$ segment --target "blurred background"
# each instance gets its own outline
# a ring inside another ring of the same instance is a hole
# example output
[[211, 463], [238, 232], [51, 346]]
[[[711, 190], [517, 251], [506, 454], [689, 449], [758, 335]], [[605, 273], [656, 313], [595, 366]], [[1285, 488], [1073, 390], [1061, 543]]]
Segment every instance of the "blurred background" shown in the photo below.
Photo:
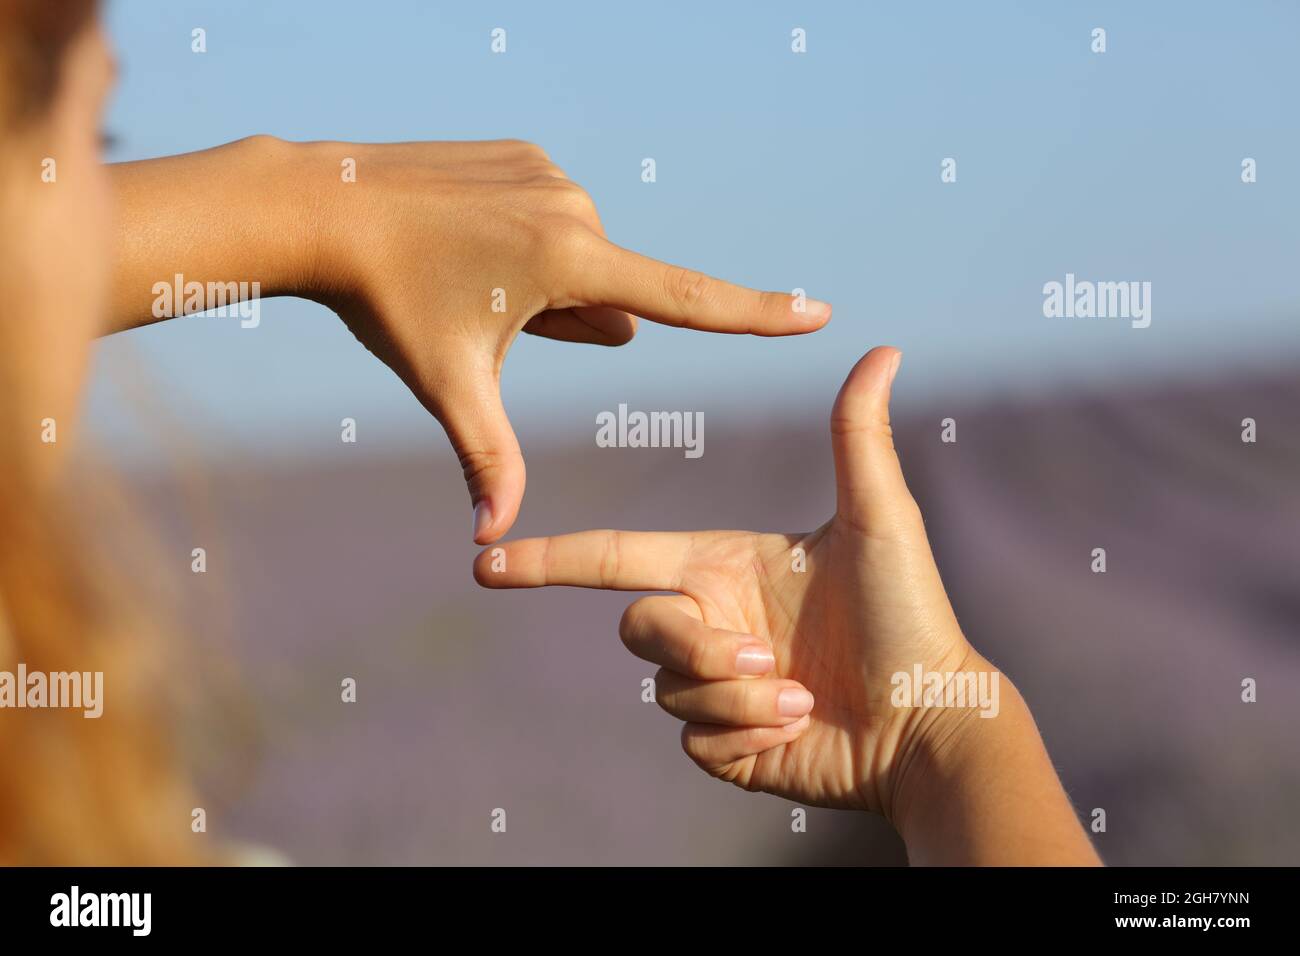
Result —
[[[1300, 795], [1300, 349], [1295, 97], [1300, 85], [1300, 9], [1290, 3], [656, 3], [280, 3], [115, 0], [107, 17], [123, 73], [108, 119], [115, 161], [189, 151], [251, 134], [354, 140], [525, 138], [536, 142], [594, 197], [612, 241], [741, 283], [831, 300], [835, 320], [812, 337], [769, 340], [700, 335], [646, 324], [631, 346], [609, 351], [521, 337], [506, 362], [503, 392], [530, 466], [518, 536], [591, 528], [805, 530], [824, 521], [834, 501], [826, 420], [837, 387], [857, 357], [879, 343], [906, 353], [894, 394], [900, 453], [967, 635], [1022, 688], [1080, 814], [1106, 809], [1103, 857], [1128, 864], [1300, 864], [1300, 833], [1290, 813]], [[212, 837], [263, 845], [300, 864], [628, 864], [903, 863], [902, 847], [882, 821], [813, 809], [806, 834], [790, 832], [790, 803], [709, 780], [678, 749], [678, 724], [639, 697], [652, 668], [627, 655], [615, 633], [627, 596], [574, 591], [482, 592], [471, 582], [470, 501], [441, 429], [329, 311], [303, 300], [266, 300], [259, 328], [197, 315], [103, 340], [87, 408], [100, 451], [155, 521], [197, 660], [184, 682], [213, 705], [191, 744], [209, 793]], [[704, 412], [706, 453], [595, 447], [595, 415], [618, 407]], [[1044, 318], [1042, 286], [1070, 272], [1082, 279], [1151, 282], [1152, 321]], [[209, 573], [190, 574], [191, 548], [206, 548]], [[358, 443], [339, 441], [342, 418], [357, 420]], [[340, 703], [342, 678], [357, 679], [357, 703]], [[490, 813], [507, 809], [508, 833], [490, 833]], [[1107, 574], [1090, 572], [1095, 547], [1107, 548]], [[1258, 703], [1240, 701], [1245, 677], [1258, 680]], [[1258, 421], [1258, 442], [1241, 442], [1244, 417]], [[942, 419], [957, 421], [957, 442], [940, 442]], [[206, 29], [207, 53], [191, 52], [193, 28]], [[1257, 161], [1258, 182], [1242, 183], [1242, 159]], [[806, 30], [807, 53], [791, 52], [792, 29]], [[943, 159], [956, 159], [957, 182], [940, 182]], [[1106, 29], [1106, 53], [1091, 52], [1093, 28]], [[641, 181], [642, 159], [656, 160], [657, 182]], [[506, 30], [506, 53], [489, 50], [496, 27]]]

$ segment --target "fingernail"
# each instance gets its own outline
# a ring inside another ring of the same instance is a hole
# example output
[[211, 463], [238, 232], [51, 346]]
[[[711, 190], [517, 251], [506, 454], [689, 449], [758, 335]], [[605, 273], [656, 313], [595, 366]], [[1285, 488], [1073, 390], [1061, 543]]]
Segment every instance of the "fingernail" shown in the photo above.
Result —
[[777, 703], [778, 712], [781, 716], [796, 717], [806, 715], [812, 710], [814, 702], [813, 694], [802, 688], [786, 688], [779, 693]]
[[805, 715], [797, 720], [778, 729], [787, 733], [795, 733], [802, 732], [810, 723], [810, 715]]
[[833, 309], [830, 304], [822, 301], [809, 298], [805, 300], [805, 313], [818, 319], [829, 315]]
[[762, 644], [754, 644], [742, 647], [737, 655], [735, 667], [738, 674], [745, 675], [759, 675], [768, 673], [775, 668], [774, 655], [770, 648]]
[[897, 352], [893, 361], [889, 374], [889, 382], [891, 386], [898, 372], [902, 358], [902, 352]]
[[477, 540], [492, 523], [492, 510], [490, 502], [487, 498], [483, 498], [475, 505], [474, 512], [473, 537]]

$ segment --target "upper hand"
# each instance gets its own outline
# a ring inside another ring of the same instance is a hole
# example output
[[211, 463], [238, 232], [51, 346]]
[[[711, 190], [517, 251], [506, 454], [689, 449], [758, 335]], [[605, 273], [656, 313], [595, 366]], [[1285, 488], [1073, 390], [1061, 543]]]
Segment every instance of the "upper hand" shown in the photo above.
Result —
[[591, 199], [535, 146], [519, 141], [370, 144], [302, 143], [337, 180], [341, 156], [356, 161], [356, 181], [314, 191], [322, 223], [310, 294], [336, 310], [361, 342], [394, 370], [444, 426], [459, 457], [475, 508], [474, 540], [488, 544], [507, 532], [516, 519], [525, 486], [525, 463], [499, 397], [499, 375], [507, 351], [520, 330], [567, 341], [619, 346], [634, 336], [637, 316], [678, 327], [721, 332], [781, 335], [814, 331], [830, 319], [830, 306], [809, 299], [799, 311], [791, 295], [750, 290], [638, 255], [608, 242]]

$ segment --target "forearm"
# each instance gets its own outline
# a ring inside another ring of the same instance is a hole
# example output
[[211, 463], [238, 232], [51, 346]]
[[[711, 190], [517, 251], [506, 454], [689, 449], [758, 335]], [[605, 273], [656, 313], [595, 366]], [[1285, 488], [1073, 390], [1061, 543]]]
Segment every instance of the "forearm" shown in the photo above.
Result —
[[1000, 712], [994, 718], [983, 718], [973, 712], [950, 711], [951, 719], [937, 721], [912, 761], [902, 782], [894, 822], [905, 842], [911, 862], [916, 865], [1098, 865], [1100, 861], [1059, 782], [1030, 711], [1016, 688], [1002, 675]]
[[311, 188], [316, 178], [300, 167], [300, 145], [260, 136], [189, 154], [108, 166], [116, 204], [113, 282], [105, 332], [120, 331], [165, 318], [219, 306], [222, 302], [184, 294], [186, 283], [221, 284], [220, 297], [237, 290], [240, 297], [306, 294], [317, 256], [320, 216], [319, 193]]

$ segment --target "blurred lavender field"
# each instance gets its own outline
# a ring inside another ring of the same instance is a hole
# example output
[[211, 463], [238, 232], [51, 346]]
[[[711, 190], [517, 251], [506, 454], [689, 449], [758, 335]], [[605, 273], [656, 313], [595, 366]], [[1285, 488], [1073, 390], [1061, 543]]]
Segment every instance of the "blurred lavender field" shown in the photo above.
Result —
[[[623, 864], [904, 863], [902, 844], [877, 818], [810, 809], [807, 834], [790, 832], [791, 803], [710, 780], [679, 751], [677, 723], [640, 698], [640, 681], [654, 670], [626, 653], [615, 632], [620, 612], [634, 596], [571, 590], [484, 592], [471, 579], [470, 509], [454, 456], [441, 446], [411, 458], [371, 452], [363, 441], [327, 458], [250, 469], [206, 468], [200, 480], [133, 478], [131, 491], [153, 503], [169, 547], [187, 556], [196, 541], [207, 546], [210, 574], [179, 581], [204, 657], [227, 666], [195, 673], [195, 684], [219, 703], [193, 748], [228, 755], [210, 780], [212, 834], [266, 844], [302, 864]], [[969, 636], [1026, 693], [1077, 809], [1106, 808], [1108, 831], [1095, 839], [1110, 864], [1300, 864], [1300, 836], [1291, 815], [1300, 793], [1300, 431], [1295, 428], [1300, 386], [1279, 378], [1131, 390], [1037, 402], [922, 408], [896, 424], [897, 443], [960, 618]], [[798, 424], [710, 428], [705, 457], [689, 462], [677, 450], [526, 446], [530, 485], [516, 536], [589, 528], [806, 530], [831, 514], [833, 491], [825, 413]], [[940, 443], [940, 419], [958, 420], [958, 442]], [[1242, 444], [1240, 420], [1259, 421], [1259, 443]], [[1092, 548], [1107, 548], [1108, 573], [1090, 573]], [[1258, 680], [1259, 703], [1241, 703], [1242, 678]], [[358, 702], [340, 703], [342, 678], [357, 678]], [[508, 810], [508, 833], [489, 832], [495, 807]]]

